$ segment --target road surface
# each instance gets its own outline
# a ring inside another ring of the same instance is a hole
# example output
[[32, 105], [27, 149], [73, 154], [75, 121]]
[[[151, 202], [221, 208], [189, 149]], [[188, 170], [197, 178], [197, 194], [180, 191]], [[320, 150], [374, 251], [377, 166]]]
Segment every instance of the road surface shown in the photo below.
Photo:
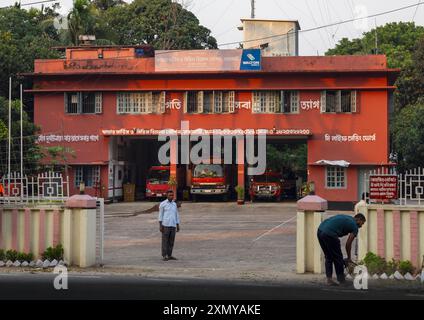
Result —
[[49, 273], [30, 274], [26, 273], [0, 273], [0, 299], [100, 299], [165, 300], [220, 300], [225, 299], [248, 300], [321, 299], [424, 299], [424, 287], [418, 285], [409, 288], [395, 289], [388, 286], [373, 289], [371, 285], [368, 291], [359, 291], [352, 288], [335, 288], [314, 284], [309, 286], [304, 284], [300, 285], [295, 283], [278, 283], [243, 281], [214, 280], [163, 278], [149, 278], [132, 275], [86, 274], [69, 274], [67, 290], [56, 290], [53, 285], [55, 274]]

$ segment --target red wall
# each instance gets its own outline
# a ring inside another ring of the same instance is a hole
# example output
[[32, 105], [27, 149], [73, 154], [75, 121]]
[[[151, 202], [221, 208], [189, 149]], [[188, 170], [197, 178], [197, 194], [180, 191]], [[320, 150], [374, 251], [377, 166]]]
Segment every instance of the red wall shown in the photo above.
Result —
[[339, 189], [330, 189], [326, 187], [326, 171], [324, 166], [310, 166], [308, 170], [308, 181], [313, 181], [315, 184], [315, 193], [321, 197], [329, 201], [337, 201], [341, 202], [348, 201], [355, 201], [359, 199], [358, 194], [358, 172], [357, 167], [353, 166], [347, 168], [346, 175], [346, 187]]
[[[168, 110], [166, 114], [138, 115], [116, 115], [116, 93], [109, 92], [103, 93], [103, 115], [70, 115], [64, 114], [64, 98], [63, 93], [53, 93], [37, 94], [35, 101], [35, 123], [40, 126], [43, 134], [75, 134], [100, 135], [100, 142], [73, 143], [67, 144], [76, 151], [77, 157], [71, 160], [72, 163], [99, 162], [108, 162], [108, 138], [101, 136], [101, 129], [141, 128], [148, 129], [180, 128], [180, 122], [184, 120], [190, 121], [190, 129], [202, 128], [207, 129], [270, 129], [274, 127], [278, 129], [310, 129], [312, 134], [308, 144], [308, 163], [311, 164], [318, 160], [345, 160], [354, 164], [387, 164], [388, 144], [387, 93], [383, 91], [360, 91], [359, 98], [358, 112], [353, 114], [321, 114], [319, 110], [300, 111], [300, 114], [254, 114], [249, 110], [237, 110], [235, 114], [184, 114], [182, 110]], [[376, 141], [368, 142], [326, 142], [323, 137], [327, 133], [331, 135], [337, 134], [350, 135], [356, 133], [360, 135], [376, 134]], [[319, 100], [320, 91], [307, 91], [300, 94], [300, 100]], [[239, 92], [236, 96], [236, 101], [251, 101], [251, 92]], [[182, 92], [172, 92], [167, 95], [168, 100], [176, 98], [182, 100]]]
[[[101, 129], [127, 129], [138, 128], [149, 129], [180, 128], [181, 120], [190, 120], [190, 129], [273, 129], [309, 129], [313, 135], [308, 140], [308, 164], [312, 165], [316, 160], [345, 160], [354, 165], [385, 165], [388, 160], [388, 85], [387, 74], [323, 73], [324, 74], [307, 73], [303, 74], [269, 74], [232, 76], [228, 74], [219, 76], [207, 75], [200, 76], [188, 75], [164, 75], [134, 76], [84, 76], [65, 78], [56, 77], [36, 79], [34, 89], [47, 92], [35, 92], [35, 123], [41, 127], [42, 134], [73, 135], [100, 135], [100, 142], [91, 142], [65, 143], [75, 150], [77, 157], [70, 162], [76, 164], [89, 163], [108, 164], [108, 137], [102, 136]], [[253, 114], [251, 110], [236, 110], [236, 114], [184, 114], [182, 110], [169, 110], [164, 114], [134, 115], [117, 115], [116, 110], [116, 91], [125, 90], [167, 90], [167, 100], [178, 99], [183, 100], [183, 91], [187, 89], [197, 89], [236, 90], [236, 101], [251, 101], [251, 90], [268, 89], [300, 89], [300, 100], [320, 100], [320, 90], [325, 89], [354, 89], [358, 91], [358, 112], [353, 114], [321, 114], [319, 110], [300, 110], [300, 114]], [[93, 90], [103, 91], [103, 115], [68, 115], [64, 113], [64, 91]], [[352, 201], [357, 199], [357, 169], [353, 167], [348, 168], [348, 188], [344, 190], [329, 190], [324, 188], [325, 171], [323, 167], [309, 166], [311, 180], [316, 181], [316, 192], [331, 201]], [[376, 141], [368, 142], [343, 142], [325, 141], [324, 134], [354, 135], [369, 135], [376, 134]], [[102, 183], [107, 184], [107, 165], [102, 171]]]

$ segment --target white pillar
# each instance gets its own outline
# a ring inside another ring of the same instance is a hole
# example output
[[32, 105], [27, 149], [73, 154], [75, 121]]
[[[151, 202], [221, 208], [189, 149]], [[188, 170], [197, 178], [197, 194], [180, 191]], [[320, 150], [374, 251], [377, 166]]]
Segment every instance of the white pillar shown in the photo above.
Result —
[[297, 273], [304, 273], [308, 272], [319, 273], [323, 273], [323, 256], [317, 236], [317, 231], [320, 224], [323, 220], [324, 215], [327, 208], [327, 201], [315, 195], [310, 195], [298, 201], [297, 206], [298, 210], [297, 214], [296, 255], [296, 265]]
[[[68, 256], [70, 255], [72, 264], [78, 265], [80, 267], [88, 267], [94, 265], [96, 262], [96, 199], [87, 195], [74, 195], [67, 200], [66, 205], [67, 208], [65, 218], [72, 221], [69, 227], [68, 225], [64, 241], [67, 241], [69, 247]], [[70, 213], [67, 212], [70, 208]], [[72, 216], [70, 218], [66, 215]]]

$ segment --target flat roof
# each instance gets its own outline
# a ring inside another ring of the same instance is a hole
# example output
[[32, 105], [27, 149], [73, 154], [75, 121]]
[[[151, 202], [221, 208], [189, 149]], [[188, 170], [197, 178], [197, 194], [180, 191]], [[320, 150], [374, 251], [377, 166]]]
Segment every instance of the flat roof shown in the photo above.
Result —
[[296, 23], [298, 27], [299, 30], [301, 30], [301, 28], [298, 20], [282, 19], [267, 19], [249, 18], [242, 18], [239, 20], [243, 22], [246, 21], [255, 21], [272, 22], [287, 22]]
[[[158, 68], [157, 58], [128, 58], [124, 59], [118, 58], [96, 59], [36, 59], [33, 75], [61, 75], [84, 74], [133, 74], [137, 75], [144, 74], [174, 74], [178, 75], [183, 74], [261, 74], [284, 73], [352, 73], [356, 72], [367, 73], [387, 72], [391, 73], [400, 71], [396, 69], [387, 68], [387, 61], [384, 55], [329, 56], [262, 57], [262, 69], [255, 71], [248, 71], [240, 70], [237, 61], [239, 52], [235, 55], [231, 53], [232, 50], [196, 50], [191, 51], [176, 52], [184, 59], [189, 53], [195, 58], [209, 59], [216, 58], [219, 62], [211, 61], [217, 65], [205, 64], [205, 69], [197, 68], [197, 64], [192, 68], [187, 68], [185, 63], [174, 64], [172, 60], [164, 67]], [[226, 67], [218, 63], [222, 61], [224, 62], [228, 53], [224, 51], [230, 51], [231, 65]]]
[[153, 46], [149, 45], [80, 45], [76, 46], [55, 46], [51, 48], [57, 50], [78, 49], [111, 49], [130, 48], [142, 48], [149, 49], [153, 50]]

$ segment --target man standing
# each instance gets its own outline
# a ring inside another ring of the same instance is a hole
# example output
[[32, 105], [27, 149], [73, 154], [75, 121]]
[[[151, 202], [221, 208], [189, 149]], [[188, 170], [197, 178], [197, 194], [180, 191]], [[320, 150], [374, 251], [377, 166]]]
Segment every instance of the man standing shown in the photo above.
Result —
[[333, 268], [333, 264], [334, 264], [338, 282], [341, 284], [345, 284], [344, 266], [345, 262], [344, 262], [339, 239], [349, 234], [346, 244], [347, 262], [351, 262], [351, 249], [352, 243], [358, 233], [358, 229], [366, 222], [365, 216], [361, 214], [358, 214], [353, 217], [346, 215], [337, 215], [323, 221], [319, 226], [317, 234], [319, 242], [325, 256], [325, 265], [327, 281], [328, 285], [338, 285], [332, 280]]
[[160, 231], [162, 234], [162, 256], [164, 261], [173, 260], [177, 260], [172, 254], [176, 232], [180, 232], [180, 222], [178, 209], [177, 204], [174, 200], [174, 194], [172, 190], [167, 190], [167, 199], [160, 203], [159, 208], [159, 221]]

